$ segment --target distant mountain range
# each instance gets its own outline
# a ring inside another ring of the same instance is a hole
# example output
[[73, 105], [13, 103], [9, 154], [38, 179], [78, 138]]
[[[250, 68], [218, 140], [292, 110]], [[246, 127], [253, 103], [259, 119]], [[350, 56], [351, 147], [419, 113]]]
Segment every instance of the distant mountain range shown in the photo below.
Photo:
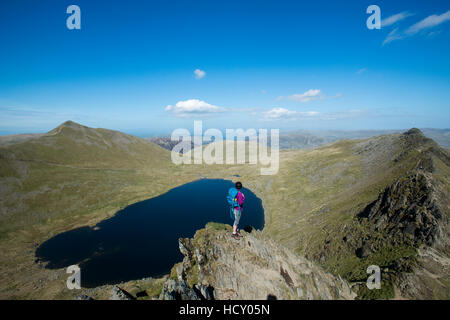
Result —
[[[370, 130], [348, 131], [331, 130], [325, 131], [319, 131], [297, 130], [298, 131], [285, 132], [281, 132], [279, 137], [280, 149], [310, 149], [338, 141], [344, 139], [348, 139], [352, 140], [357, 139], [363, 139], [381, 135], [404, 132], [401, 130]], [[432, 139], [444, 148], [450, 148], [450, 129], [432, 129], [426, 128], [421, 130], [424, 135]], [[153, 137], [148, 139], [166, 149], [171, 150], [179, 141], [173, 141], [168, 137]], [[194, 147], [193, 142], [190, 147]], [[0, 143], [2, 141], [0, 136]]]
[[[297, 130], [299, 131], [288, 132], [280, 134], [280, 148], [285, 149], [308, 149], [338, 141], [344, 139], [363, 139], [381, 135], [403, 132], [405, 130], [371, 130], [349, 131], [340, 131], [336, 130], [324, 131], [317, 131]], [[421, 129], [424, 135], [432, 139], [441, 146], [446, 148], [450, 148], [450, 129], [426, 129]]]

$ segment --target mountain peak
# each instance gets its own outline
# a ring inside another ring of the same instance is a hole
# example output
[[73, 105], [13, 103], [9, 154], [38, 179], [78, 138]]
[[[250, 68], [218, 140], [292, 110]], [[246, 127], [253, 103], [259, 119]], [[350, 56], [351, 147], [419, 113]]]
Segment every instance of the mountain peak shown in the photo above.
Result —
[[426, 137], [422, 132], [422, 131], [416, 128], [412, 128], [402, 134], [402, 137], [405, 142], [407, 146], [415, 147], [422, 146], [431, 142], [434, 143], [434, 141]]
[[420, 129], [416, 128], [412, 128], [408, 130], [409, 131], [404, 132], [404, 135], [417, 135], [424, 136], [423, 132]]
[[68, 120], [66, 121], [59, 126], [60, 127], [86, 127], [82, 125], [71, 120]]
[[57, 134], [62, 132], [63, 130], [67, 128], [72, 129], [79, 130], [83, 128], [87, 128], [87, 127], [73, 121], [69, 120], [63, 123], [50, 131], [49, 133], [53, 134]]

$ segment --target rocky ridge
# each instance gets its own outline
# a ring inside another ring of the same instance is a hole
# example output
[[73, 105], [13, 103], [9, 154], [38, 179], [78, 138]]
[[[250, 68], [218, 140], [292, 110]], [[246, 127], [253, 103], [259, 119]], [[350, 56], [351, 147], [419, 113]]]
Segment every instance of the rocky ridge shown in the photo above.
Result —
[[231, 226], [209, 222], [204, 229], [198, 230], [192, 239], [184, 238], [179, 240], [179, 248], [184, 257], [183, 261], [173, 267], [171, 276], [164, 285], [160, 299], [217, 299], [221, 300], [232, 299], [325, 299], [354, 299], [356, 295], [352, 291], [347, 282], [326, 272], [320, 267], [265, 237], [258, 231], [249, 232], [242, 231], [243, 238], [238, 241], [230, 237]]

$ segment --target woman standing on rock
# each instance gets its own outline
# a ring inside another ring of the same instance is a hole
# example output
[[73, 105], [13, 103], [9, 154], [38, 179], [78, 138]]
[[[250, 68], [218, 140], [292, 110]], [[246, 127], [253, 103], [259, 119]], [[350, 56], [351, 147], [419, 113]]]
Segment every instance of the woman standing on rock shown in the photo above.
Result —
[[245, 199], [245, 195], [241, 192], [242, 186], [242, 182], [236, 182], [234, 187], [230, 188], [228, 194], [227, 200], [230, 205], [230, 217], [234, 220], [232, 236], [234, 239], [239, 240], [242, 236], [239, 231], [238, 227], [242, 212]]

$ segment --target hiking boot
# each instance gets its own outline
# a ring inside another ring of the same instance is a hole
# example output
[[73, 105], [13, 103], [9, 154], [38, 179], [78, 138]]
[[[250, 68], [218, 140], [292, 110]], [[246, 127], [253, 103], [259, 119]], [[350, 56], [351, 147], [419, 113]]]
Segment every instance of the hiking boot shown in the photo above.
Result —
[[236, 232], [236, 233], [239, 237], [243, 237], [239, 231]]
[[238, 234], [237, 233], [235, 234], [230, 235], [234, 238], [234, 239], [239, 240], [240, 238]]

